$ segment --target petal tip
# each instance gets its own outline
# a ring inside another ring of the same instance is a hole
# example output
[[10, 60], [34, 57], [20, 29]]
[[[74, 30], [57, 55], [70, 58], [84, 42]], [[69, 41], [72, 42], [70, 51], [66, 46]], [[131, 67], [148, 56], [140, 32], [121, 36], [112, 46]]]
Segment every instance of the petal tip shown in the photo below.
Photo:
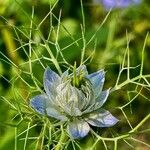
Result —
[[104, 109], [102, 109], [100, 110], [93, 113], [93, 114], [91, 113], [87, 119], [87, 122], [93, 126], [102, 127], [111, 127], [115, 125], [119, 120], [113, 116], [110, 112]]
[[89, 132], [90, 128], [87, 122], [86, 122], [82, 120], [80, 122], [78, 119], [78, 121], [70, 123], [68, 126], [68, 132], [71, 138], [76, 139], [80, 139], [85, 137]]
[[46, 105], [45, 107], [46, 100], [45, 102], [46, 98], [45, 95], [38, 95], [34, 97], [30, 100], [29, 105], [39, 113], [43, 115], [45, 115], [45, 109]]

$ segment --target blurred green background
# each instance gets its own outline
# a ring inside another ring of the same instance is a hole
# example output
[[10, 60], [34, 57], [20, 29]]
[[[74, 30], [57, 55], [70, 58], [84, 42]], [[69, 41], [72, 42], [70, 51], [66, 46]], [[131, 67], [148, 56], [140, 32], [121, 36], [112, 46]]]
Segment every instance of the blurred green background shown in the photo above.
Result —
[[[19, 106], [19, 103], [28, 104], [29, 98], [37, 92], [33, 82], [31, 76], [21, 72], [16, 69], [15, 65], [27, 72], [29, 72], [29, 46], [24, 44], [30, 42], [26, 35], [30, 35], [30, 25], [33, 5], [34, 7], [32, 38], [36, 45], [33, 44], [33, 54], [32, 71], [34, 76], [38, 81], [39, 86], [42, 88], [42, 78], [44, 70], [37, 58], [39, 58], [44, 65], [48, 65], [55, 69], [53, 64], [48, 60], [44, 59], [44, 57], [48, 57], [47, 51], [38, 43], [43, 43], [38, 30], [42, 33], [43, 38], [48, 39], [49, 34], [51, 27], [57, 28], [58, 22], [57, 18], [53, 20], [51, 25], [49, 17], [42, 22], [43, 18], [50, 12], [50, 2], [53, 6], [57, 0], [15, 0], [0, 0], [0, 81], [0, 150], [14, 149], [15, 138], [15, 130], [13, 125], [18, 123], [20, 119], [18, 116], [15, 116], [15, 111], [10, 107], [9, 102]], [[93, 53], [95, 47], [95, 53], [90, 60], [86, 62], [89, 72], [93, 72], [104, 67], [107, 72], [106, 75], [106, 88], [114, 86], [119, 72], [120, 65], [124, 55], [127, 45], [127, 37], [130, 41], [130, 63], [134, 66], [141, 64], [141, 54], [145, 38], [150, 28], [150, 4], [149, 0], [143, 0], [139, 5], [133, 6], [123, 9], [117, 9], [112, 11], [103, 25], [97, 32], [97, 30], [104, 19], [108, 12], [104, 9], [102, 5], [95, 4], [92, 0], [83, 0], [83, 4], [85, 19], [85, 40], [89, 41], [91, 37], [95, 34], [94, 40], [86, 46], [85, 58], [87, 58]], [[52, 12], [58, 18], [61, 9], [61, 22], [63, 26], [60, 27], [59, 39], [58, 40], [60, 49], [64, 49], [62, 53], [67, 62], [73, 65], [75, 60], [79, 66], [82, 46], [81, 36], [82, 38], [81, 25], [83, 22], [80, 0], [59, 0]], [[119, 124], [114, 129], [116, 133], [120, 134], [128, 132], [129, 126], [121, 111], [115, 108], [128, 103], [127, 91], [135, 91], [135, 85], [129, 85], [118, 92], [118, 91], [111, 94], [108, 101], [105, 106], [107, 108], [113, 112], [115, 116], [121, 120]], [[149, 107], [150, 91], [145, 89], [141, 92], [146, 98], [139, 96], [132, 104], [132, 115], [130, 112], [130, 107], [126, 108], [125, 112], [133, 127], [137, 125], [149, 112]], [[144, 74], [150, 74], [150, 59], [150, 35], [148, 37], [145, 49]], [[87, 137], [79, 142], [84, 147], [90, 146], [91, 139]], [[150, 138], [149, 134], [138, 135], [137, 139], [148, 142]], [[59, 53], [57, 58], [63, 71], [67, 66], [63, 64], [64, 61]], [[27, 122], [25, 121], [19, 125], [19, 131], [21, 132], [27, 128]], [[48, 43], [55, 57], [57, 54], [55, 45]], [[140, 144], [136, 145], [133, 149], [145, 150], [148, 148]], [[137, 69], [133, 70], [132, 74], [133, 78], [139, 74], [139, 69], [137, 66]], [[99, 130], [100, 134], [106, 136], [110, 134], [106, 131], [109, 129]], [[55, 41], [56, 35], [52, 34], [49, 38], [50, 41]], [[31, 132], [31, 136], [38, 134], [38, 128]], [[123, 149], [131, 149], [126, 143], [120, 143], [121, 145], [125, 145]], [[23, 149], [22, 146], [22, 139], [18, 143], [19, 150]], [[144, 129], [148, 129], [148, 121], [141, 127]], [[74, 40], [79, 40], [77, 45], [76, 42], [67, 48]], [[126, 76], [126, 72], [123, 72], [122, 77], [122, 81]], [[28, 149], [32, 149], [33, 142], [31, 139], [31, 144]], [[65, 27], [69, 31], [69, 35], [66, 31]], [[10, 64], [9, 58], [12, 62]], [[130, 95], [133, 97], [134, 93]], [[103, 143], [99, 143], [100, 146]]]

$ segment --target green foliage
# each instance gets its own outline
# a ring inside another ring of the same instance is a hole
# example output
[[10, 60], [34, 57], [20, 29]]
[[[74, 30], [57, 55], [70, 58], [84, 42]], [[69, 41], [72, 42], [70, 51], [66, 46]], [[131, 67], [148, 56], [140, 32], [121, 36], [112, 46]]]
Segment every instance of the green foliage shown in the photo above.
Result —
[[[150, 14], [148, 2], [144, 1], [140, 6], [123, 10], [118, 10], [106, 13], [103, 9], [88, 3], [79, 4], [75, 7], [70, 1], [63, 4], [65, 9], [61, 8], [62, 1], [53, 0], [50, 4], [48, 0], [40, 1], [14, 1], [8, 0], [0, 5], [1, 10], [0, 25], [1, 32], [0, 33], [0, 94], [0, 150], [13, 149], [18, 150], [22, 149], [26, 150], [39, 149], [87, 149], [96, 150], [101, 149], [144, 149], [150, 148], [149, 139], [149, 125], [150, 115], [149, 113], [150, 85], [149, 55], [148, 50], [150, 46], [150, 37], [148, 31], [150, 25], [149, 18]], [[42, 117], [29, 107], [29, 101], [31, 97], [43, 91], [43, 72], [48, 65], [60, 74], [66, 69], [73, 70], [75, 61], [77, 65], [84, 64], [88, 65], [88, 69], [92, 72], [102, 68], [107, 69], [106, 78], [106, 87], [112, 87], [111, 94], [106, 106], [116, 116], [120, 119], [119, 124], [109, 129], [101, 128], [92, 128], [89, 136], [80, 140], [69, 139], [64, 127], [60, 123], [55, 120]]]

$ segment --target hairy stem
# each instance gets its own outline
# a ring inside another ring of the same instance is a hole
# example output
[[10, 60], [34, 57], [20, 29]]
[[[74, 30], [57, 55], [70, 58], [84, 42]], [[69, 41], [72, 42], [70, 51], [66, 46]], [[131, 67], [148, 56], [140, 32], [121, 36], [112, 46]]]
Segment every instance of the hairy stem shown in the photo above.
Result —
[[68, 138], [63, 128], [63, 126], [61, 126], [61, 135], [57, 145], [56, 144], [55, 150], [59, 150], [63, 149], [62, 146], [67, 140]]

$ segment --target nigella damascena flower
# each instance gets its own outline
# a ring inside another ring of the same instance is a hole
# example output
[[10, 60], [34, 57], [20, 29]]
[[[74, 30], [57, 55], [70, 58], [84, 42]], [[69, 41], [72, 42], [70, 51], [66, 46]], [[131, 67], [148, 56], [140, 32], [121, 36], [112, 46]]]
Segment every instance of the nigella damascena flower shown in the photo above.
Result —
[[48, 67], [45, 71], [44, 76], [44, 87], [45, 93], [36, 96], [31, 99], [30, 104], [38, 113], [49, 116], [61, 121], [67, 122], [67, 130], [69, 134], [72, 138], [81, 138], [87, 135], [90, 129], [90, 125], [98, 127], [110, 127], [116, 124], [118, 121], [110, 112], [102, 108], [101, 108], [106, 101], [108, 97], [110, 89], [102, 90], [105, 78], [105, 74], [103, 70], [101, 70], [91, 74], [88, 74], [85, 64], [76, 69], [75, 73], [70, 74], [66, 71], [60, 76]]
[[112, 8], [123, 8], [127, 7], [131, 5], [140, 3], [141, 0], [95, 0], [97, 4], [98, 3], [101, 3], [106, 9], [107, 10], [111, 9]]

